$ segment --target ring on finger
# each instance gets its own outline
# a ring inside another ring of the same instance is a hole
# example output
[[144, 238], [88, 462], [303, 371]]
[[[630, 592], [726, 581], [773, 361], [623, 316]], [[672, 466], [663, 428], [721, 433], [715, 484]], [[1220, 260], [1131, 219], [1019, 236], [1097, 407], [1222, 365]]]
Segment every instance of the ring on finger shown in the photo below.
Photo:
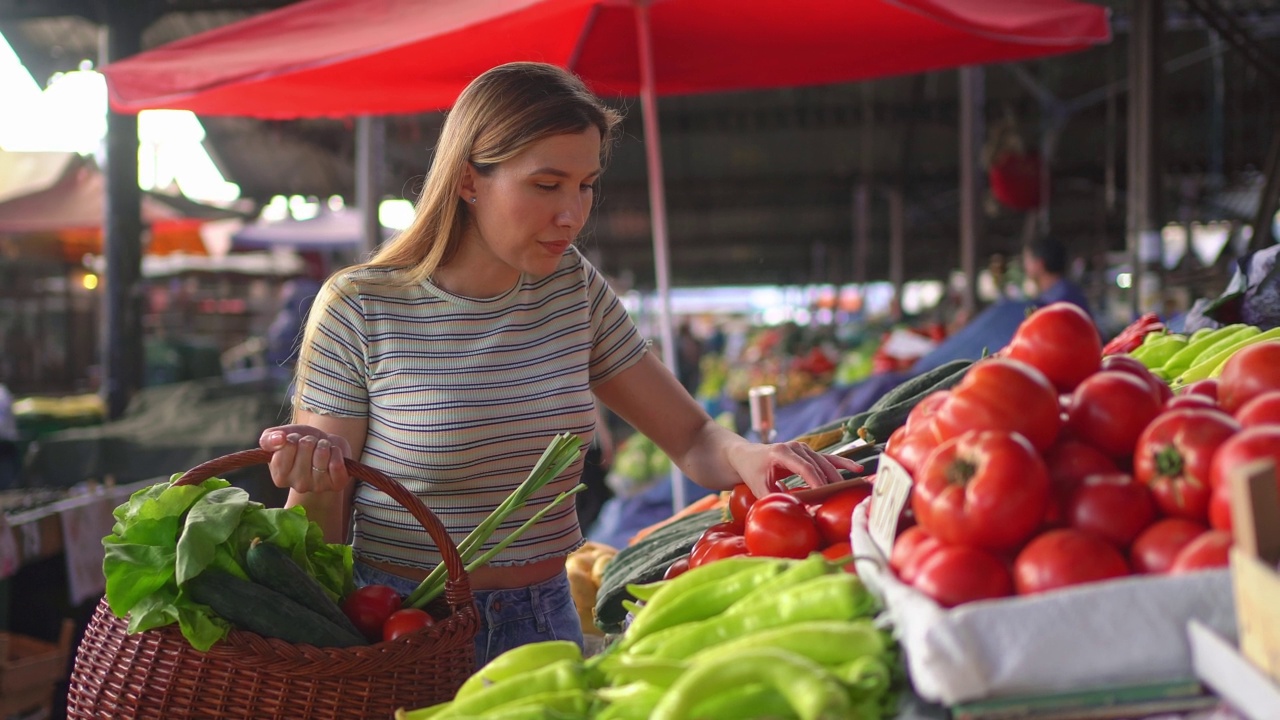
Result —
[[314, 466], [310, 467], [315, 473], [320, 474], [328, 473], [328, 469]]

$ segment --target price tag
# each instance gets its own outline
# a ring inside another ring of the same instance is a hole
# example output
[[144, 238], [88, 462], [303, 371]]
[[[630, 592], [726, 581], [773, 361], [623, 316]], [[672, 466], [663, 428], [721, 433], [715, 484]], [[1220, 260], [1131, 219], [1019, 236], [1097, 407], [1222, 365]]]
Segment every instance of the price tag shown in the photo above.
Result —
[[909, 499], [913, 482], [909, 473], [894, 459], [886, 455], [880, 455], [873, 492], [872, 512], [868, 522], [871, 538], [883, 555], [889, 557], [897, 532], [899, 518]]

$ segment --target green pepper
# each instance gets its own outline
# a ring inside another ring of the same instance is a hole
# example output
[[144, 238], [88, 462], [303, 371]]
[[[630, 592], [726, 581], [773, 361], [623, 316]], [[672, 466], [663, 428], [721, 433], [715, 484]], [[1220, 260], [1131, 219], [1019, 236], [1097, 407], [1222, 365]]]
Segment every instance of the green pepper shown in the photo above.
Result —
[[890, 669], [881, 656], [865, 655], [835, 667], [832, 672], [848, 690], [851, 700], [856, 702], [881, 696], [889, 690], [892, 678]]
[[667, 689], [688, 669], [685, 663], [674, 660], [635, 655], [620, 655], [601, 669], [609, 684], [615, 686], [638, 682], [643, 682], [658, 688]]
[[666, 599], [655, 597], [637, 614], [624, 635], [621, 645], [625, 648], [655, 631], [717, 616], [758, 588], [762, 583], [780, 574], [785, 566], [780, 562], [753, 565], [710, 586], [702, 586], [695, 592], [688, 592]]
[[[684, 660], [707, 648], [766, 629], [792, 625], [804, 621], [835, 620], [847, 621], [867, 616], [875, 609], [877, 603], [855, 575], [840, 573], [819, 577], [760, 599], [750, 612], [728, 613], [710, 619], [672, 628], [650, 637], [655, 641], [644, 648], [645, 652], [655, 657]], [[642, 652], [638, 644], [632, 652]]]
[[436, 716], [437, 720], [453, 719], [470, 715], [483, 714], [521, 699], [549, 692], [572, 690], [585, 691], [586, 685], [581, 663], [571, 660], [559, 660], [537, 669], [513, 676], [477, 691], [465, 698], [455, 699], [450, 708]]
[[609, 704], [604, 709], [591, 715], [597, 720], [648, 720], [666, 690], [644, 682], [635, 682], [620, 686], [600, 688], [595, 695]]
[[711, 702], [718, 696], [746, 685], [761, 684], [778, 691], [802, 720], [847, 719], [850, 705], [845, 689], [833, 675], [816, 663], [796, 654], [771, 648], [758, 648], [727, 658], [696, 664], [667, 691], [651, 716], [655, 720], [681, 720], [707, 715], [694, 712], [702, 702]]
[[718, 583], [737, 573], [762, 564], [778, 563], [778, 559], [752, 556], [733, 556], [689, 570], [665, 583], [645, 602], [649, 604], [660, 604], [686, 593]]
[[1174, 334], [1147, 335], [1143, 345], [1133, 352], [1132, 356], [1149, 368], [1156, 367], [1161, 367], [1189, 343], [1185, 336]]
[[789, 562], [785, 571], [762, 583], [738, 603], [728, 609], [726, 613], [750, 612], [761, 598], [767, 598], [786, 588], [793, 587], [810, 580], [835, 571], [836, 566], [820, 553], [812, 553], [805, 560]]
[[698, 663], [721, 657], [730, 657], [754, 647], [770, 647], [797, 653], [824, 666], [839, 666], [866, 656], [877, 657], [886, 650], [886, 641], [883, 633], [868, 618], [851, 621], [822, 621], [802, 622], [769, 629], [735, 638], [697, 653], [688, 661]]
[[455, 695], [455, 700], [464, 699], [489, 686], [510, 678], [523, 675], [531, 671], [561, 660], [582, 660], [581, 648], [573, 641], [545, 641], [520, 646], [507, 651], [492, 660], [465, 681]]
[[796, 713], [787, 699], [779, 690], [767, 684], [754, 683], [740, 687], [731, 689], [698, 703], [694, 709], [694, 716], [701, 718], [713, 718], [717, 720], [741, 720], [764, 718], [796, 718]]

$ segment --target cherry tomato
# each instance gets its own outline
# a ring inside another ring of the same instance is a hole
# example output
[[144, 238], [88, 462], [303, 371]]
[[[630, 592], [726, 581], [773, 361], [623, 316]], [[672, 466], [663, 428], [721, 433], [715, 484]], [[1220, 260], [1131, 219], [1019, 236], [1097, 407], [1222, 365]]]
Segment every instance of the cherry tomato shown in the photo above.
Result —
[[1226, 412], [1233, 414], [1248, 401], [1268, 391], [1280, 390], [1280, 341], [1267, 341], [1248, 346], [1236, 352], [1225, 362], [1219, 381], [1218, 399], [1221, 406]]
[[1060, 529], [1049, 531], [1036, 537], [1017, 555], [1014, 565], [1014, 584], [1019, 594], [1033, 594], [1070, 586], [1129, 575], [1130, 570], [1122, 555], [1108, 542], [1090, 533], [1075, 529]]
[[804, 504], [795, 497], [780, 493], [772, 493], [759, 500], [748, 513], [744, 533], [745, 545], [751, 555], [791, 558], [804, 558], [819, 548], [820, 536], [817, 525]]
[[671, 564], [664, 573], [663, 580], [669, 580], [682, 574], [689, 569], [690, 561], [690, 557], [686, 555], [676, 559]]
[[920, 526], [944, 543], [998, 551], [1015, 547], [1025, 541], [1042, 522], [1049, 493], [1048, 474], [1043, 462], [1027, 440], [1019, 434], [1003, 431], [970, 431], [939, 446], [926, 460], [913, 488], [912, 506]]
[[1241, 406], [1235, 413], [1236, 418], [1244, 428], [1263, 425], [1280, 425], [1280, 391], [1270, 391], [1256, 396]]
[[690, 554], [689, 567], [691, 569], [731, 556], [748, 554], [748, 549], [744, 537], [736, 535], [721, 535], [714, 537], [705, 543], [695, 545]]
[[1035, 311], [1021, 323], [1007, 349], [1007, 357], [1025, 362], [1039, 370], [1059, 391], [1070, 392], [1084, 379], [1099, 369], [1102, 343], [1097, 329], [1089, 315], [1077, 305], [1065, 302], [1055, 302]]
[[1141, 434], [1134, 455], [1134, 475], [1138, 481], [1150, 487], [1158, 507], [1166, 515], [1185, 518], [1202, 523], [1207, 522], [1211, 488], [1211, 464], [1215, 454], [1222, 445], [1239, 431], [1241, 425], [1228, 415], [1216, 409], [1180, 409], [1166, 412], [1158, 416]]
[[1115, 463], [1100, 451], [1080, 441], [1062, 437], [1043, 455], [1049, 473], [1051, 489], [1049, 501], [1046, 508], [1045, 524], [1050, 527], [1064, 526], [1067, 522], [1067, 509], [1074, 494], [1088, 476], [1120, 472]]
[[970, 430], [999, 430], [1018, 433], [1024, 436], [1036, 450], [1043, 451], [1052, 445], [1062, 427], [1056, 389], [1040, 371], [1025, 363], [1014, 360], [994, 358], [978, 362], [968, 370], [964, 378], [952, 391], [951, 396], [939, 405], [933, 416], [932, 425], [936, 439], [941, 442], [956, 437]]
[[938, 443], [934, 436], [930, 422], [923, 421], [912, 431], [908, 431], [905, 426], [893, 432], [885, 448], [885, 454], [899, 462], [907, 472], [915, 476], [918, 472], [925, 459], [936, 447]]
[[912, 584], [924, 559], [930, 554], [944, 545], [922, 528], [917, 525], [905, 530], [897, 537], [891, 550], [890, 567], [896, 571], [900, 579], [905, 583]]
[[401, 608], [403, 598], [392, 588], [386, 585], [372, 584], [356, 589], [343, 600], [342, 609], [358, 630], [372, 642], [377, 642], [382, 639], [383, 625], [392, 614]]
[[754, 494], [745, 483], [739, 483], [732, 488], [729, 504], [730, 515], [738, 533], [741, 533], [744, 526], [747, 513], [756, 500]]
[[1090, 476], [1085, 479], [1072, 498], [1067, 515], [1071, 527], [1096, 535], [1121, 549], [1126, 549], [1140, 533], [1153, 522], [1156, 516], [1156, 509], [1149, 489], [1123, 472]]
[[1182, 389], [1182, 395], [1193, 394], [1203, 395], [1213, 400], [1216, 406], [1218, 399], [1219, 381], [1215, 378], [1209, 378], [1189, 384]]
[[1146, 427], [1161, 412], [1161, 403], [1141, 380], [1129, 374], [1116, 371], [1102, 371], [1089, 377], [1077, 387], [1073, 395], [1068, 423], [1072, 436], [1097, 448], [1114, 459], [1127, 459], [1132, 457], [1138, 438]]
[[703, 532], [696, 544], [704, 543], [722, 537], [729, 537], [741, 535], [736, 529], [734, 523], [730, 522], [721, 522], [713, 525]]
[[1182, 518], [1166, 518], [1151, 525], [1136, 538], [1130, 549], [1130, 556], [1135, 573], [1161, 574], [1169, 571], [1178, 553], [1195, 538], [1208, 530], [1203, 524]]
[[[851, 543], [847, 540], [832, 544], [821, 550], [824, 557], [832, 561], [837, 561], [847, 558], [851, 558], [853, 553]], [[847, 572], [857, 574], [853, 560], [849, 559], [841, 568]]]
[[1013, 588], [1006, 564], [990, 553], [976, 548], [960, 546], [944, 546], [931, 553], [921, 562], [913, 583], [914, 587], [944, 607], [953, 607], [967, 602], [1004, 597], [1012, 594]]
[[404, 608], [392, 613], [385, 622], [382, 629], [382, 639], [387, 642], [392, 641], [406, 634], [414, 632], [433, 625], [435, 621], [429, 613], [417, 608]]
[[851, 521], [854, 508], [873, 493], [871, 484], [849, 487], [822, 501], [814, 510], [813, 515], [824, 543], [831, 544], [849, 540], [851, 533]]
[[1230, 532], [1221, 530], [1209, 530], [1192, 540], [1179, 551], [1170, 569], [1170, 574], [1180, 574], [1205, 569], [1229, 567], [1229, 552], [1233, 539]]

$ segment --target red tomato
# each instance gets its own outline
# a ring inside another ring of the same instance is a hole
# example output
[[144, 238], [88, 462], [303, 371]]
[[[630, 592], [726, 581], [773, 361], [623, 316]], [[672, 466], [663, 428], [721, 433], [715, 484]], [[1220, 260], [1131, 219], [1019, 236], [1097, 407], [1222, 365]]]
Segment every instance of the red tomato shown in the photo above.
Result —
[[1225, 363], [1219, 381], [1218, 402], [1224, 410], [1233, 414], [1251, 399], [1268, 391], [1280, 390], [1280, 341], [1267, 341], [1246, 347], [1234, 353]]
[[1219, 381], [1215, 378], [1208, 378], [1190, 384], [1183, 388], [1182, 395], [1193, 394], [1203, 395], [1213, 400], [1216, 406], [1218, 399]]
[[1212, 459], [1209, 475], [1209, 483], [1214, 488], [1228, 486], [1228, 475], [1235, 469], [1251, 462], [1259, 460], [1270, 460], [1280, 467], [1280, 426], [1268, 426], [1264, 425], [1245, 429], [1237, 433], [1221, 445]]
[[402, 636], [434, 625], [434, 620], [430, 614], [418, 608], [404, 608], [392, 613], [385, 622], [382, 629], [382, 639], [387, 642], [392, 641]]
[[1099, 334], [1090, 316], [1078, 306], [1065, 302], [1056, 302], [1035, 311], [1021, 323], [1007, 349], [1007, 357], [1024, 362], [1038, 369], [1060, 391], [1069, 392], [1087, 377], [1099, 369], [1102, 343]]
[[941, 445], [925, 462], [913, 488], [912, 506], [919, 524], [945, 544], [964, 545], [997, 551], [1013, 548], [1025, 541], [1042, 522], [1049, 493], [1048, 474], [1043, 462], [1025, 438], [1015, 433], [996, 431], [970, 431]]
[[1243, 427], [1250, 427], [1262, 425], [1280, 425], [1280, 391], [1270, 391], [1256, 396], [1241, 406], [1234, 415]]
[[814, 510], [813, 515], [823, 541], [830, 544], [849, 540], [851, 533], [851, 519], [854, 508], [873, 493], [870, 484], [851, 487], [825, 499]]
[[682, 574], [689, 569], [690, 561], [690, 556], [684, 556], [677, 559], [668, 567], [663, 576], [663, 580], [669, 580]]
[[1165, 412], [1148, 425], [1139, 439], [1134, 456], [1134, 475], [1138, 481], [1150, 487], [1158, 507], [1166, 515], [1185, 518], [1203, 523], [1207, 521], [1211, 489], [1210, 482], [1211, 464], [1217, 449], [1240, 430], [1239, 423], [1223, 412], [1211, 409], [1182, 409]]
[[951, 390], [942, 390], [931, 393], [920, 400], [912, 409], [908, 415], [904, 427], [909, 431], [919, 427], [923, 428], [928, 427], [928, 423], [933, 414], [937, 409], [951, 394]]
[[1071, 527], [1096, 535], [1121, 549], [1127, 548], [1132, 542], [1156, 517], [1155, 503], [1148, 488], [1123, 472], [1089, 476], [1076, 491], [1070, 503], [1067, 518]]
[[1130, 549], [1130, 556], [1134, 571], [1138, 573], [1161, 574], [1169, 571], [1178, 553], [1189, 543], [1208, 529], [1202, 524], [1182, 518], [1166, 518], [1151, 525], [1136, 538]]
[[1067, 508], [1073, 495], [1087, 476], [1119, 472], [1115, 463], [1100, 451], [1082, 442], [1061, 437], [1043, 456], [1049, 473], [1051, 489], [1049, 501], [1047, 505], [1045, 523], [1052, 527], [1065, 525]]
[[736, 530], [734, 523], [730, 522], [721, 522], [713, 525], [703, 532], [695, 544], [702, 544], [721, 537], [730, 537], [742, 534]]
[[732, 521], [737, 528], [737, 532], [741, 533], [744, 526], [747, 513], [756, 500], [754, 494], [745, 483], [739, 483], [732, 488], [729, 503], [729, 508]]
[[1103, 539], [1084, 531], [1073, 529], [1060, 529], [1050, 531], [1036, 537], [1017, 555], [1014, 565], [1014, 584], [1019, 594], [1033, 594], [1070, 586], [1130, 575], [1129, 566], [1117, 549]]
[[[826, 558], [832, 561], [838, 561], [847, 558], [851, 558], [853, 553], [850, 542], [847, 540], [842, 542], [832, 544], [828, 546], [821, 551]], [[851, 559], [842, 566], [845, 571], [851, 573], [856, 574], [855, 564]]]
[[1195, 394], [1183, 394], [1175, 396], [1166, 401], [1164, 405], [1164, 410], [1187, 409], [1218, 409], [1217, 403], [1206, 395], [1197, 393]]
[[1097, 448], [1113, 458], [1128, 458], [1132, 456], [1139, 436], [1147, 426], [1161, 411], [1161, 404], [1141, 380], [1129, 374], [1116, 371], [1103, 371], [1091, 376], [1079, 385], [1073, 396], [1067, 425], [1073, 436]]
[[696, 545], [691, 552], [688, 565], [690, 569], [698, 567], [731, 556], [748, 554], [748, 549], [744, 536], [730, 535], [719, 535], [705, 543]]
[[952, 394], [935, 410], [932, 423], [936, 440], [943, 441], [959, 436], [970, 430], [1000, 430], [1022, 434], [1036, 450], [1044, 450], [1052, 445], [1061, 427], [1057, 391], [1041, 372], [1021, 361], [994, 358], [979, 362], [970, 368], [961, 382], [952, 390]]
[[1233, 541], [1231, 533], [1223, 530], [1208, 530], [1190, 542], [1179, 551], [1170, 569], [1170, 574], [1180, 574], [1205, 569], [1229, 567], [1229, 551]]
[[909, 584], [913, 583], [922, 562], [930, 554], [943, 546], [941, 542], [934, 538], [919, 526], [912, 526], [898, 535], [891, 550], [890, 567], [895, 570], [902, 581]]
[[1158, 401], [1163, 404], [1173, 397], [1173, 393], [1166, 383], [1156, 376], [1140, 361], [1128, 355], [1112, 355], [1104, 358], [1101, 363], [1101, 370], [1112, 370], [1126, 372], [1143, 381], [1157, 397]]
[[930, 422], [921, 422], [914, 431], [908, 432], [905, 427], [898, 429], [892, 434], [884, 452], [898, 462], [914, 477], [930, 453], [937, 447], [938, 443], [934, 438]]
[[1209, 507], [1209, 522], [1211, 528], [1230, 532], [1233, 528], [1230, 490], [1228, 485], [1224, 484], [1212, 489]]
[[[804, 558], [819, 548], [820, 537], [817, 525], [804, 504], [793, 496], [777, 493], [762, 497], [748, 512], [744, 535], [746, 547], [751, 555], [791, 558]], [[786, 498], [792, 502], [785, 502], [779, 498]]]
[[402, 599], [394, 589], [385, 585], [372, 584], [356, 589], [343, 600], [342, 609], [358, 630], [372, 642], [377, 642], [382, 639], [383, 625], [394, 612], [401, 609]]
[[927, 595], [944, 607], [952, 607], [969, 602], [1012, 595], [1012, 584], [1007, 566], [992, 554], [972, 547], [956, 546], [944, 546], [931, 553], [921, 563], [913, 584], [915, 588]]

